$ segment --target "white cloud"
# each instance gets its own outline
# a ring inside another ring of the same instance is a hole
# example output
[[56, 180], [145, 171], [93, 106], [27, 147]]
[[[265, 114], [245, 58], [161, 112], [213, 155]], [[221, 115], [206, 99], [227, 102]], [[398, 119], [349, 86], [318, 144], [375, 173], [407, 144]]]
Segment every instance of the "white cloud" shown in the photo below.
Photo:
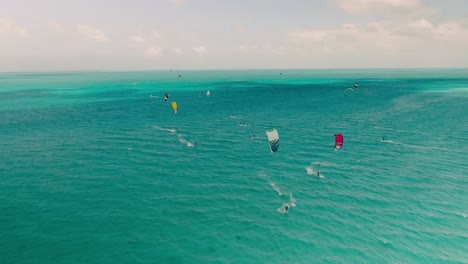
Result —
[[146, 44], [155, 42], [159, 40], [161, 36], [160, 36], [159, 32], [156, 31], [152, 31], [148, 33], [143, 33], [139, 30], [138, 29], [139, 33], [134, 35], [129, 36], [129, 40], [132, 42], [139, 44]]
[[434, 27], [432, 27], [432, 32], [435, 37], [436, 38], [441, 41], [445, 41], [456, 42], [463, 45], [468, 46], [468, 29], [464, 27], [460, 24], [455, 22], [447, 22]]
[[249, 54], [250, 52], [249, 48], [248, 47], [244, 45], [240, 45], [239, 47], [239, 51], [244, 54]]
[[[129, 36], [129, 41], [135, 44], [136, 44], [142, 49], [145, 56], [150, 57], [155, 57], [159, 56], [163, 53], [164, 49], [158, 45], [159, 39], [160, 41], [160, 36], [159, 32], [155, 31], [147, 32], [142, 32], [142, 30], [137, 30], [138, 33], [134, 35]], [[168, 51], [172, 52], [172, 50]]]
[[64, 32], [64, 28], [63, 24], [58, 22], [50, 21], [48, 24], [50, 28], [56, 31], [57, 32]]
[[103, 32], [96, 28], [86, 25], [82, 24], [78, 24], [77, 26], [77, 30], [84, 35], [95, 40], [97, 42], [107, 42], [110, 40], [109, 39]]
[[338, 6], [347, 12], [353, 14], [363, 14], [371, 12], [374, 13], [391, 13], [393, 17], [402, 14], [407, 14], [410, 12], [413, 14], [427, 14], [435, 12], [428, 7], [423, 4], [421, 0], [337, 0]]
[[408, 25], [408, 27], [416, 30], [430, 30], [433, 28], [433, 24], [432, 23], [425, 19], [421, 18], [421, 19], [414, 20], [409, 22]]
[[158, 39], [161, 37], [160, 33], [156, 31], [152, 31], [149, 35], [150, 35], [150, 37], [157, 40]]
[[327, 32], [323, 31], [315, 30], [298, 30], [290, 33], [291, 37], [295, 39], [299, 39], [312, 41], [317, 42], [324, 40], [324, 39], [327, 35]]
[[239, 34], [246, 34], [250, 33], [250, 30], [245, 26], [238, 24], [234, 26], [234, 31]]
[[180, 5], [179, 6], [184, 4], [185, 2], [185, 0], [169, 0], [170, 2], [176, 5]]
[[139, 44], [143, 44], [147, 43], [147, 40], [143, 37], [139, 35], [133, 35], [129, 37], [129, 40], [132, 42]]
[[[463, 27], [462, 24], [454, 22], [435, 24], [423, 18], [405, 22], [385, 21], [362, 24], [346, 24], [339, 27], [326, 29], [310, 29], [294, 30], [289, 33], [287, 42], [290, 49], [309, 54], [319, 54], [326, 50], [334, 52], [337, 54], [350, 53], [369, 54], [373, 52], [393, 52], [400, 55], [409, 51], [425, 51], [429, 53], [446, 52], [451, 47], [459, 49], [463, 45], [468, 46], [468, 28]], [[460, 52], [461, 50], [453, 50], [449, 52]]]
[[150, 57], [154, 57], [159, 56], [162, 54], [163, 50], [162, 48], [154, 46], [150, 46], [152, 47], [148, 47], [145, 51], [145, 54]]
[[16, 25], [12, 22], [6, 19], [0, 17], [0, 33], [13, 33], [22, 37], [26, 37], [28, 34], [27, 30], [21, 27]]
[[254, 44], [240, 45], [238, 49], [240, 53], [251, 55], [284, 55], [286, 50], [284, 46], [282, 45], [276, 46], [270, 43], [263, 43], [259, 44]]
[[183, 51], [181, 48], [171, 48], [170, 51], [172, 53], [179, 56], [180, 55], [182, 55]]
[[205, 47], [203, 46], [198, 46], [200, 47], [195, 47], [191, 49], [197, 54], [197, 55], [202, 56], [206, 55], [207, 51]]

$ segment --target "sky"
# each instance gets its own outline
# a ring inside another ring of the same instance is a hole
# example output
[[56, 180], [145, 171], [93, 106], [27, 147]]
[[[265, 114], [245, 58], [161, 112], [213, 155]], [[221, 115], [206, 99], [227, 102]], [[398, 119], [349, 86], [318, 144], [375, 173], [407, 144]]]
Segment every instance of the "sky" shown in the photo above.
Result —
[[14, 0], [0, 0], [0, 72], [19, 71], [104, 71], [237, 69], [306, 69], [381, 68], [425, 68], [468, 67], [468, 0], [281, 0], [135, 0], [131, 1], [115, 0]]

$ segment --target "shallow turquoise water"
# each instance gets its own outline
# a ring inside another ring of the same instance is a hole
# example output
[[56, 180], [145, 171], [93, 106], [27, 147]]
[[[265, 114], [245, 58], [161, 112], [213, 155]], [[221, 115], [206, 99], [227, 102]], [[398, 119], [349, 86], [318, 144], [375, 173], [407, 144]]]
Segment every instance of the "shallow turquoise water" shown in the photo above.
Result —
[[[0, 75], [0, 263], [365, 263], [468, 263], [468, 166], [466, 160], [468, 149], [468, 69], [443, 69], [439, 70], [324, 70], [74, 73], [4, 73]], [[278, 152], [270, 153], [265, 131], [276, 127], [281, 138]], [[344, 134], [344, 148], [338, 152], [333, 150], [335, 133]], [[325, 178], [307, 174], [306, 168], [313, 163]], [[344, 97], [343, 91], [358, 80], [360, 88]], [[280, 213], [284, 203], [296, 203], [287, 214]], [[170, 101], [177, 101], [180, 110], [174, 115]], [[168, 103], [162, 98], [168, 90], [171, 94]], [[197, 142], [196, 147], [188, 147], [188, 142]], [[253, 133], [262, 139], [251, 140]]]

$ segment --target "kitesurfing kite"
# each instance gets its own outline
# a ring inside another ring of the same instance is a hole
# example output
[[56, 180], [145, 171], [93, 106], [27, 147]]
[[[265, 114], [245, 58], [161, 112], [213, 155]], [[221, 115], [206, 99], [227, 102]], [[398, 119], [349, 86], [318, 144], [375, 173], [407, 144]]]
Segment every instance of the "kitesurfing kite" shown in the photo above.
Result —
[[275, 152], [278, 150], [279, 144], [279, 137], [278, 133], [276, 129], [274, 129], [266, 131], [267, 136], [269, 141], [270, 147], [271, 152]]
[[343, 136], [342, 134], [335, 134], [335, 149], [336, 151], [341, 149], [343, 145], [344, 141]]
[[177, 104], [174, 100], [174, 102], [172, 102], [172, 107], [174, 111], [175, 114], [177, 114], [178, 108]]
[[355, 88], [358, 88], [359, 85], [358, 82], [355, 82], [354, 85]]
[[164, 97], [165, 101], [167, 101], [169, 97], [170, 93], [168, 92], [167, 91]]

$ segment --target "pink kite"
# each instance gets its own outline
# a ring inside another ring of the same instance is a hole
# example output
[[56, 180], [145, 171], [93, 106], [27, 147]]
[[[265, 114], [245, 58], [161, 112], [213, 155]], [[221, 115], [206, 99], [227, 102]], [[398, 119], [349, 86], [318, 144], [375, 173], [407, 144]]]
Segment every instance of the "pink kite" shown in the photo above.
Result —
[[342, 147], [344, 142], [343, 135], [341, 134], [335, 134], [335, 150], [340, 150]]

